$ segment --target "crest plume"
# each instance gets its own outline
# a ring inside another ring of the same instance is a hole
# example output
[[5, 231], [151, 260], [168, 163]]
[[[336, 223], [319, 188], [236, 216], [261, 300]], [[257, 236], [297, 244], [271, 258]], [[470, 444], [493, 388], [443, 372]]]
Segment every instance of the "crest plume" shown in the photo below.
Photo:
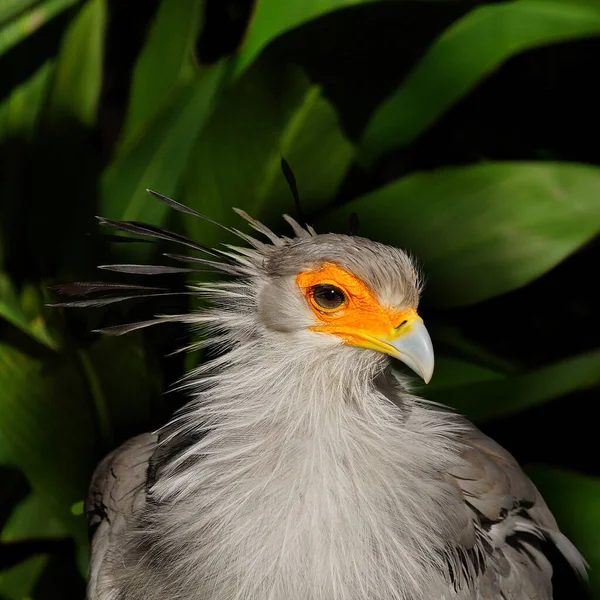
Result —
[[[224, 244], [225, 250], [209, 247], [188, 237], [151, 224], [135, 221], [120, 221], [97, 216], [100, 225], [135, 237], [104, 235], [109, 241], [124, 242], [164, 242], [182, 246], [211, 258], [170, 252], [166, 252], [161, 255], [174, 261], [193, 264], [194, 269], [169, 265], [119, 264], [98, 265], [98, 269], [122, 274], [154, 276], [201, 273], [220, 273], [235, 277], [253, 277], [262, 267], [262, 262], [270, 248], [284, 246], [290, 239], [277, 236], [273, 231], [240, 209], [233, 209], [253, 229], [267, 239], [266, 243], [235, 228], [228, 227], [203, 214], [159, 193], [152, 190], [147, 190], [153, 197], [176, 211], [204, 220], [249, 244], [251, 248]], [[100, 307], [128, 300], [182, 295], [204, 297], [208, 288], [213, 288], [215, 284], [191, 283], [182, 289], [176, 289], [100, 281], [96, 282], [77, 282], [52, 286], [53, 290], [60, 296], [68, 296], [76, 298], [48, 304], [53, 307], [74, 308]], [[190, 315], [162, 315], [142, 322], [112, 326], [95, 331], [110, 335], [122, 335], [131, 331], [166, 322], [190, 322]], [[290, 216], [284, 215], [285, 221], [291, 226], [297, 238], [308, 238], [317, 234], [311, 227], [306, 229]], [[288, 164], [283, 158], [285, 178], [290, 177], [295, 189], [295, 181]], [[293, 195], [297, 199], [297, 189]]]

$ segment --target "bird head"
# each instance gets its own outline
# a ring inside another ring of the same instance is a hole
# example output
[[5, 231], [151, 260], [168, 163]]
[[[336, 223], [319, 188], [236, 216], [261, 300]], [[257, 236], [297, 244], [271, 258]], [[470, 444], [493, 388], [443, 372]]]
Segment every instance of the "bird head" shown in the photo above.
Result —
[[[206, 220], [246, 241], [246, 247], [225, 244], [226, 250], [209, 248], [184, 236], [145, 223], [115, 221], [100, 217], [100, 223], [123, 232], [180, 244], [204, 254], [209, 258], [167, 253], [168, 258], [193, 264], [193, 268], [144, 265], [104, 265], [99, 268], [116, 272], [152, 275], [187, 272], [217, 271], [233, 276], [234, 281], [191, 285], [184, 292], [161, 288], [98, 282], [57, 286], [62, 294], [84, 296], [83, 300], [62, 302], [54, 306], [98, 306], [138, 297], [171, 295], [181, 293], [210, 298], [216, 306], [202, 313], [160, 316], [152, 320], [102, 329], [102, 333], [115, 335], [167, 321], [177, 321], [203, 325], [209, 334], [201, 345], [216, 343], [233, 346], [258, 336], [269, 343], [278, 341], [289, 350], [301, 345], [305, 352], [318, 352], [321, 348], [351, 347], [365, 352], [385, 354], [400, 360], [428, 382], [433, 374], [434, 358], [430, 337], [417, 311], [421, 287], [418, 272], [409, 256], [402, 250], [356, 236], [335, 234], [317, 234], [311, 226], [303, 227], [288, 215], [283, 216], [295, 233], [293, 237], [279, 236], [241, 210], [235, 209], [255, 230], [267, 238], [267, 243], [233, 228], [226, 227], [195, 211], [155, 192], [150, 193], [174, 209]], [[90, 299], [90, 294], [103, 293], [102, 298]], [[117, 297], [107, 297], [105, 292], [118, 293]]]
[[272, 246], [263, 264], [265, 272], [257, 299], [258, 316], [262, 324], [270, 330], [296, 334], [316, 348], [320, 345], [344, 345], [387, 354], [403, 362], [428, 382], [432, 376], [434, 365], [433, 349], [429, 335], [417, 311], [420, 291], [419, 276], [408, 255], [402, 251], [361, 237], [333, 234], [298, 236], [279, 246]]

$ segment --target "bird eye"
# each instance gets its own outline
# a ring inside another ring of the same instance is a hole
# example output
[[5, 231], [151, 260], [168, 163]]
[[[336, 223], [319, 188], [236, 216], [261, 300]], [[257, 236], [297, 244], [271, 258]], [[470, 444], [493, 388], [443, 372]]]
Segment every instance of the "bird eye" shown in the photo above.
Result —
[[316, 304], [323, 309], [330, 310], [338, 308], [345, 302], [346, 298], [345, 293], [337, 287], [329, 284], [317, 284], [312, 289], [312, 296]]

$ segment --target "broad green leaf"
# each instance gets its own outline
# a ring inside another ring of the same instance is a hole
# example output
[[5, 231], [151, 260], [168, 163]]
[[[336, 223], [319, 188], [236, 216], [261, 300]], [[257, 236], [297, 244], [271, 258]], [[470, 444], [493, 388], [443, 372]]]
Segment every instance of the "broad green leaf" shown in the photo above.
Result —
[[4, 25], [8, 21], [18, 16], [29, 9], [40, 0], [3, 0], [0, 6], [0, 25]]
[[139, 220], [159, 224], [166, 212], [166, 207], [148, 195], [145, 190], [152, 189], [168, 196], [173, 195], [187, 166], [189, 156], [200, 130], [213, 109], [226, 69], [225, 63], [220, 63], [201, 74], [197, 81], [182, 88], [175, 99], [138, 132], [122, 150], [104, 173], [101, 182], [101, 215], [110, 218], [130, 220]]
[[[311, 84], [302, 72], [295, 68], [276, 68], [262, 60], [227, 92], [201, 134], [190, 158], [184, 194], [185, 203], [224, 223], [239, 221], [230, 208], [234, 206], [245, 209], [253, 216], [269, 220], [286, 212], [295, 213], [293, 199], [281, 169], [281, 156], [287, 159], [295, 175], [303, 208], [307, 212], [331, 200], [348, 168], [353, 156], [353, 147], [342, 134], [334, 110], [322, 96], [319, 88]], [[214, 243], [220, 233], [217, 229], [198, 220], [189, 219], [194, 235], [208, 243]]]
[[567, 470], [538, 465], [532, 465], [525, 470], [540, 491], [556, 519], [562, 532], [574, 543], [589, 564], [590, 588], [595, 598], [600, 597], [600, 545], [598, 541], [598, 533], [600, 529], [600, 479], [598, 478]]
[[420, 395], [427, 396], [434, 391], [442, 391], [455, 387], [484, 382], [502, 380], [505, 376], [501, 373], [475, 363], [449, 356], [436, 354], [434, 375], [430, 383], [425, 386], [420, 386], [419, 391]]
[[146, 123], [165, 105], [181, 83], [189, 81], [196, 72], [192, 54], [195, 40], [201, 27], [204, 4], [203, 0], [162, 0], [144, 46], [137, 60], [132, 77], [131, 90], [126, 119], [123, 128], [122, 136], [125, 140]]
[[5, 319], [24, 331], [28, 333], [29, 327], [29, 323], [27, 318], [21, 308], [17, 293], [12, 284], [8, 275], [0, 272], [0, 317]]
[[53, 538], [67, 536], [68, 532], [60, 522], [53, 515], [48, 509], [48, 505], [42, 497], [34, 494], [30, 494], [16, 506], [6, 524], [4, 525], [0, 534], [0, 540], [5, 542], [12, 541], [16, 541], [32, 537], [41, 538]]
[[0, 466], [9, 466], [14, 464], [14, 461], [12, 457], [6, 444], [0, 435]]
[[[64, 10], [78, 2], [78, 0], [48, 0], [41, 2], [24, 1], [3, 0], [0, 6], [0, 56], [8, 50], [30, 35]], [[15, 17], [6, 23], [11, 16]]]
[[83, 500], [73, 504], [71, 508], [71, 513], [76, 516], [83, 516], [85, 507], [85, 503]]
[[18, 564], [6, 570], [0, 571], [0, 598], [10, 600], [29, 600], [32, 592], [36, 584], [49, 562], [49, 557], [45, 555], [38, 555], [29, 558]]
[[22, 301], [9, 278], [6, 274], [0, 272], [0, 318], [5, 319], [12, 324], [17, 327], [37, 341], [50, 348], [56, 349], [57, 345], [46, 328], [43, 315], [39, 313], [32, 314], [28, 311], [24, 309]]
[[[16, 507], [0, 533], [0, 542], [11, 542], [33, 538], [50, 538], [65, 537], [69, 534], [48, 508], [46, 501], [38, 495], [31, 494]], [[0, 594], [12, 599], [12, 598], [20, 600], [29, 596], [48, 561], [48, 557], [44, 555], [39, 555], [30, 558], [23, 562], [7, 570], [0, 571]]]
[[[9, 456], [7, 448], [1, 446], [2, 440], [0, 437], [0, 531], [8, 521], [16, 506], [30, 494], [30, 490], [26, 480], [22, 472], [13, 464], [12, 457]], [[0, 570], [2, 563], [0, 560]]]
[[48, 86], [53, 70], [53, 61], [47, 61], [35, 74], [22, 84], [15, 88], [8, 97], [0, 105], [0, 142], [11, 137], [29, 139], [35, 126], [48, 90]]
[[546, 272], [595, 236], [600, 230], [600, 203], [597, 198], [600, 187], [600, 168], [575, 163], [491, 162], [465, 167], [447, 168], [410, 175], [348, 203], [324, 219], [322, 228], [334, 230], [344, 224], [352, 211], [358, 212], [361, 222], [361, 234], [379, 241], [411, 250], [422, 264], [428, 281], [427, 298], [443, 307], [471, 304], [519, 288]]
[[409, 74], [401, 85], [374, 113], [364, 132], [361, 151], [365, 159], [373, 159], [393, 147], [406, 146], [435, 122], [442, 114], [508, 58], [528, 49], [546, 45], [600, 34], [600, 3], [595, 0], [517, 0], [478, 7], [447, 29], [434, 43]]
[[443, 389], [431, 389], [423, 388], [422, 394], [429, 399], [453, 407], [473, 421], [480, 422], [517, 413], [530, 408], [577, 391], [593, 388], [600, 385], [600, 350], [567, 359], [532, 371], [498, 380], [486, 381]]
[[134, 333], [124, 337], [103, 337], [86, 352], [80, 352], [80, 359], [92, 392], [96, 410], [96, 422], [101, 429], [106, 452], [112, 449], [115, 443], [152, 427], [154, 423], [154, 414], [162, 408], [162, 398], [160, 393], [162, 389], [161, 373], [145, 350], [142, 336]]
[[48, 290], [46, 282], [23, 283], [19, 293], [19, 303], [21, 308], [29, 323], [29, 331], [31, 336], [37, 339], [49, 347], [55, 350], [59, 349], [62, 333], [56, 331], [56, 320], [57, 315], [55, 309], [51, 308], [46, 305], [48, 299], [46, 294]]
[[518, 369], [514, 364], [492, 352], [480, 344], [465, 336], [463, 332], [457, 327], [449, 326], [435, 326], [429, 330], [435, 342], [435, 343], [443, 346], [453, 354], [485, 368], [493, 372], [505, 374], [515, 373]]
[[339, 9], [362, 3], [369, 0], [304, 0], [300, 2], [287, 2], [279, 0], [258, 0], [255, 4], [252, 17], [242, 45], [238, 52], [236, 67], [236, 75], [242, 74], [256, 58], [261, 51], [275, 38], [286, 32], [326, 13]]
[[57, 59], [54, 79], [49, 101], [50, 116], [55, 119], [70, 118], [86, 126], [92, 127], [95, 123], [102, 82], [102, 66], [105, 31], [107, 16], [106, 0], [88, 0], [71, 22], [64, 35]]
[[34, 492], [44, 498], [49, 508], [75, 538], [81, 549], [87, 544], [84, 520], [72, 515], [71, 507], [85, 497], [91, 474], [96, 462], [126, 436], [148, 427], [159, 381], [155, 375], [147, 375], [157, 371], [142, 353], [138, 339], [135, 335], [130, 341], [103, 338], [88, 349], [42, 361], [34, 358], [6, 344], [0, 344], [0, 439], [26, 476]]
[[39, 361], [5, 344], [0, 344], [0, 434], [11, 455], [25, 474], [35, 494], [43, 498], [51, 511], [80, 543], [85, 543], [85, 525], [70, 513], [70, 505], [84, 497], [95, 456], [96, 438], [93, 408], [86, 382], [75, 363], [60, 357], [53, 361]]

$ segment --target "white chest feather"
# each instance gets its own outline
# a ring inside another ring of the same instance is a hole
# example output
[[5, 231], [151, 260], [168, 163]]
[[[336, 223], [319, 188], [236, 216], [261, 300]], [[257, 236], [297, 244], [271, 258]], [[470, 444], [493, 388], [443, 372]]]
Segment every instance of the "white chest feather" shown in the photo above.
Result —
[[[291, 371], [281, 364], [266, 378], [246, 362], [239, 375], [245, 377], [244, 398], [222, 385], [200, 394], [197, 410], [202, 412], [206, 435], [183, 455], [181, 465], [163, 476], [152, 492], [169, 506], [155, 526], [162, 528], [164, 548], [179, 548], [177, 582], [197, 589], [199, 600], [341, 600], [368, 599], [379, 600], [427, 598], [437, 588], [463, 524], [452, 493], [443, 483], [440, 476], [455, 459], [453, 440], [457, 427], [448, 419], [410, 399], [402, 411], [381, 394], [358, 383], [365, 381], [364, 373], [348, 374], [343, 389], [336, 389], [328, 382]], [[312, 382], [301, 390], [293, 384], [297, 379]]]

